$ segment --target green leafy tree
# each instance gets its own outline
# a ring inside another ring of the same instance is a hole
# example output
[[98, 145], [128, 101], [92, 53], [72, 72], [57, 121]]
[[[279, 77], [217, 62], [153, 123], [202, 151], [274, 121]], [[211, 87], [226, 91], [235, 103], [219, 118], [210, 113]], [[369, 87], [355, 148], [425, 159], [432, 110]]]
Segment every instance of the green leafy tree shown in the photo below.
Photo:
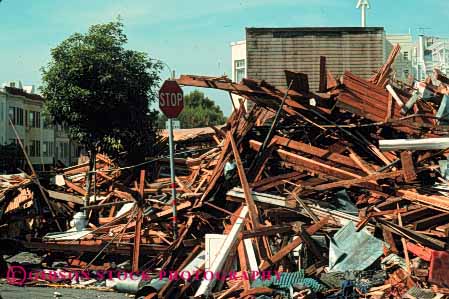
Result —
[[92, 25], [86, 34], [76, 33], [60, 43], [57, 47], [51, 50], [51, 60], [47, 66], [42, 68], [43, 80], [42, 94], [46, 98], [45, 107], [46, 112], [55, 123], [65, 123], [69, 128], [69, 136], [91, 151], [91, 156], [98, 150], [113, 155], [123, 151], [128, 152], [128, 161], [133, 162], [141, 160], [150, 153], [156, 137], [156, 130], [157, 112], [149, 109], [150, 103], [157, 99], [157, 87], [160, 79], [159, 75], [161, 68], [160, 63], [154, 63], [145, 53], [126, 49], [127, 38], [123, 31], [123, 24], [117, 21], [104, 24]]
[[[226, 119], [224, 116], [222, 111], [219, 106], [215, 104], [215, 102], [207, 97], [203, 93], [198, 90], [195, 90], [188, 94], [184, 98], [184, 109], [177, 118], [180, 122], [182, 128], [190, 128], [205, 127], [213, 125], [220, 125], [225, 123]], [[159, 128], [165, 128], [165, 123], [167, 119], [165, 115], [161, 115], [159, 119]]]

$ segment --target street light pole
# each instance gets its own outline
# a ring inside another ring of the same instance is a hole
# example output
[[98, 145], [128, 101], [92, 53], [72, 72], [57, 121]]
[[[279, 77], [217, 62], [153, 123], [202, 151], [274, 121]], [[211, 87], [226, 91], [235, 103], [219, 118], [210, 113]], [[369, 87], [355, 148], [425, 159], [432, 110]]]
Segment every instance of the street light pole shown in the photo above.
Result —
[[358, 0], [358, 2], [356, 8], [361, 9], [361, 27], [366, 27], [366, 9], [369, 9], [370, 7], [369, 1], [367, 0]]

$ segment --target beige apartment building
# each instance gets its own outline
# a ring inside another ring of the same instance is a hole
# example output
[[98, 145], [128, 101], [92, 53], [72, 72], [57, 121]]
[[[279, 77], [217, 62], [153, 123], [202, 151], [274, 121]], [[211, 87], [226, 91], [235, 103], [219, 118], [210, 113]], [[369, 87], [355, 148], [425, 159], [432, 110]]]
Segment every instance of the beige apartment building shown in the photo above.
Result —
[[69, 139], [65, 131], [60, 127], [56, 128], [46, 120], [43, 111], [44, 98], [36, 93], [33, 86], [23, 86], [20, 82], [11, 82], [4, 84], [0, 91], [0, 144], [5, 145], [12, 143], [17, 143], [16, 136], [9, 121], [10, 119], [15, 127], [26, 150], [31, 162], [36, 168], [40, 169], [51, 166], [58, 160], [67, 166], [75, 163], [79, 153], [78, 147]]

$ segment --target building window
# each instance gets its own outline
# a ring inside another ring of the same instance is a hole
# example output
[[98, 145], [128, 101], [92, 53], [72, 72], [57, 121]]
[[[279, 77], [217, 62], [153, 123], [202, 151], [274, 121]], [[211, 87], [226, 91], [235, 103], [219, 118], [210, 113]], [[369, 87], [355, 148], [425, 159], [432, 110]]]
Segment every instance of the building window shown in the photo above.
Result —
[[234, 70], [235, 76], [234, 81], [237, 82], [241, 82], [241, 81], [245, 76], [245, 59], [241, 59], [243, 60], [235, 60], [234, 63]]
[[40, 141], [38, 140], [31, 140], [31, 142], [29, 146], [29, 153], [31, 157], [40, 157]]
[[43, 156], [46, 157], [52, 157], [54, 153], [54, 143], [49, 141], [44, 141], [43, 144]]
[[3, 121], [4, 119], [4, 103], [0, 103], [0, 121]]
[[60, 142], [59, 149], [59, 156], [57, 156], [61, 159], [65, 158], [64, 157], [63, 152], [64, 143], [62, 142]]
[[9, 119], [11, 120], [14, 125], [15, 123], [15, 111], [14, 107], [9, 107], [8, 112]]
[[16, 125], [23, 126], [24, 122], [24, 111], [22, 108], [14, 107], [9, 107], [9, 112], [8, 110], [9, 117], [14, 125]]
[[63, 154], [64, 154], [63, 156], [64, 158], [68, 158], [69, 156], [68, 151], [69, 153], [69, 150], [68, 143], [64, 143], [63, 150], [64, 151]]
[[403, 53], [403, 56], [404, 60], [409, 60], [409, 51], [408, 53], [407, 51]]
[[29, 111], [29, 118], [28, 116], [29, 127], [36, 128], [40, 128], [40, 112], [33, 111]]
[[405, 79], [406, 78], [408, 78], [409, 74], [409, 70], [407, 69], [403, 71]]
[[16, 117], [17, 125], [23, 126], [24, 122], [24, 117], [23, 113], [25, 111], [21, 108], [16, 108]]

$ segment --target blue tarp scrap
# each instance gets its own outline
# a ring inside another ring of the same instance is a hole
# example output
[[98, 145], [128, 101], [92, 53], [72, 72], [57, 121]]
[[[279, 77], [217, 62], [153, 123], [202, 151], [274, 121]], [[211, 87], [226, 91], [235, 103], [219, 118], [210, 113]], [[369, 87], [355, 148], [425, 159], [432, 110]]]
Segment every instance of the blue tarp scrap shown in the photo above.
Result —
[[326, 287], [314, 279], [312, 278], [305, 278], [303, 270], [296, 272], [284, 272], [280, 274], [280, 280], [275, 275], [269, 280], [263, 280], [259, 278], [251, 283], [252, 288], [261, 287], [266, 287], [278, 290], [288, 291], [290, 286], [297, 285], [301, 285], [311, 289], [314, 292], [321, 292], [326, 290]]
[[367, 268], [383, 255], [383, 249], [386, 244], [382, 241], [374, 237], [365, 229], [357, 232], [353, 222], [350, 222], [335, 234], [330, 243], [329, 262], [329, 271], [332, 272], [340, 271], [341, 272], [358, 270], [359, 271], [365, 270]]

